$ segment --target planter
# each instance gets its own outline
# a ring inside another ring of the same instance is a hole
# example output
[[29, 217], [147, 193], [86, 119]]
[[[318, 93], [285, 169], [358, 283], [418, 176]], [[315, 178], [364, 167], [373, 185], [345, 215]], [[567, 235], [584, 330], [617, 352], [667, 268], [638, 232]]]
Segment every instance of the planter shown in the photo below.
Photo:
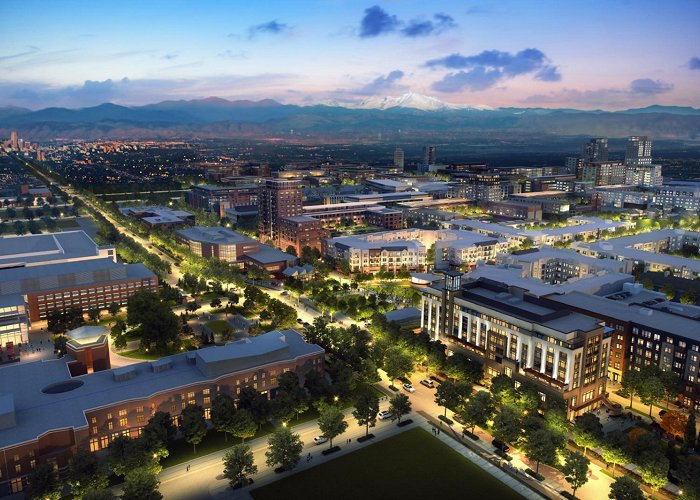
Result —
[[471, 439], [475, 441], [479, 441], [480, 439], [477, 435], [465, 430], [463, 433], [463, 436], [469, 437]]
[[449, 418], [443, 415], [441, 415], [437, 418], [440, 420], [446, 423], [451, 426], [455, 422]]
[[342, 449], [338, 446], [332, 446], [334, 447], [321, 451], [322, 455], [326, 456], [339, 451]]
[[375, 437], [374, 435], [370, 433], [371, 434], [357, 438], [357, 441], [361, 443], [372, 439]]
[[286, 469], [282, 467], [278, 467], [274, 469], [274, 471], [276, 474], [280, 474], [286, 472]]
[[412, 419], [408, 419], [397, 423], [397, 427], [403, 427], [413, 423], [413, 421]]
[[544, 480], [544, 476], [528, 468], [527, 470], [526, 468], [526, 473], [535, 479], [540, 482]]
[[245, 487], [254, 483], [254, 479], [247, 479], [246, 481], [242, 482], [238, 482], [231, 486], [231, 488], [235, 490], [238, 489]]
[[391, 386], [390, 384], [389, 389], [395, 392], [398, 392], [399, 390], [398, 388], [392, 385]]

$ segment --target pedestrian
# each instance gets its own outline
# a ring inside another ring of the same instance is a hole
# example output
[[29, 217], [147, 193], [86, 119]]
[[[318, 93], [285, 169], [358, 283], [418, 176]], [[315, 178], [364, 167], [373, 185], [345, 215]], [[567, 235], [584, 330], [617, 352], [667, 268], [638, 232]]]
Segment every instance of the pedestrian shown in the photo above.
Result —
[[438, 436], [440, 435], [440, 429], [437, 430]]

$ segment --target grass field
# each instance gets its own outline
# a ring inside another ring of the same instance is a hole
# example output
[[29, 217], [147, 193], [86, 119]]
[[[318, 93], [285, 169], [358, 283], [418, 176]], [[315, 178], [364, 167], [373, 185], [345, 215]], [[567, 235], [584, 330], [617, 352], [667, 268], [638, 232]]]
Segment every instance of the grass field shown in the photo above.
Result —
[[522, 498], [519, 494], [474, 464], [421, 429], [416, 428], [366, 447], [361, 450], [257, 489], [250, 491], [255, 500], [306, 499], [313, 496], [337, 500], [406, 499], [431, 499], [496, 498], [503, 500]]

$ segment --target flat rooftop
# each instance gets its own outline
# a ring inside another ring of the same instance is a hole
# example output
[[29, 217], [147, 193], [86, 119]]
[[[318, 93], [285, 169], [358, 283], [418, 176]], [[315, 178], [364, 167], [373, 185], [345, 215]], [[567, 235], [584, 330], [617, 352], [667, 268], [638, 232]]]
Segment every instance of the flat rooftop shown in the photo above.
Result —
[[98, 246], [83, 230], [56, 233], [18, 236], [6, 236], [0, 237], [0, 267], [10, 265], [23, 264], [37, 264], [59, 260], [69, 260], [80, 259], [99, 256]]
[[285, 262], [296, 261], [297, 257], [266, 245], [261, 245], [259, 251], [247, 254], [243, 257], [259, 264], [272, 264], [280, 262]]
[[193, 227], [176, 231], [177, 234], [191, 241], [203, 242], [222, 245], [231, 245], [243, 243], [256, 242], [251, 238], [246, 236], [232, 230], [222, 227], [193, 226]]
[[[135, 377], [122, 381], [115, 380], [115, 374], [125, 368], [107, 370], [71, 378], [66, 362], [67, 358], [54, 360], [12, 364], [0, 367], [0, 396], [14, 395], [16, 426], [0, 431], [0, 448], [32, 440], [48, 431], [67, 428], [80, 428], [88, 425], [85, 414], [87, 410], [116, 404], [129, 400], [142, 400], [159, 393], [208, 381], [215, 382], [219, 377], [258, 366], [261, 362], [295, 358], [324, 352], [320, 346], [306, 343], [296, 330], [276, 330], [249, 339], [244, 343], [236, 342], [219, 347], [211, 347], [195, 351], [196, 363], [188, 362], [189, 352], [163, 358], [169, 361], [172, 368], [154, 373], [150, 362], [144, 362], [124, 367], [129, 371], [133, 371]], [[55, 394], [47, 394], [41, 391], [48, 385], [72, 380], [83, 382], [82, 386], [66, 392]], [[271, 356], [279, 348], [286, 350], [283, 357]]]

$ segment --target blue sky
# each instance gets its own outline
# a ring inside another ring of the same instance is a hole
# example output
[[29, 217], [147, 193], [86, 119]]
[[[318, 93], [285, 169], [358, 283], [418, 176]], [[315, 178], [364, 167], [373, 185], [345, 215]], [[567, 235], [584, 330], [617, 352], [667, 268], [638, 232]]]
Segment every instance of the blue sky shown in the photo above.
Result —
[[455, 103], [501, 106], [531, 106], [617, 109], [658, 104], [700, 106], [700, 4], [697, 0], [521, 1], [363, 1], [146, 1], [97, 2], [24, 0], [4, 3], [0, 26], [0, 104], [37, 108], [51, 106], [83, 107], [105, 102], [136, 104], [213, 96], [252, 99], [272, 98], [285, 103], [309, 104], [331, 100], [359, 100], [376, 95], [399, 95], [410, 90]]

